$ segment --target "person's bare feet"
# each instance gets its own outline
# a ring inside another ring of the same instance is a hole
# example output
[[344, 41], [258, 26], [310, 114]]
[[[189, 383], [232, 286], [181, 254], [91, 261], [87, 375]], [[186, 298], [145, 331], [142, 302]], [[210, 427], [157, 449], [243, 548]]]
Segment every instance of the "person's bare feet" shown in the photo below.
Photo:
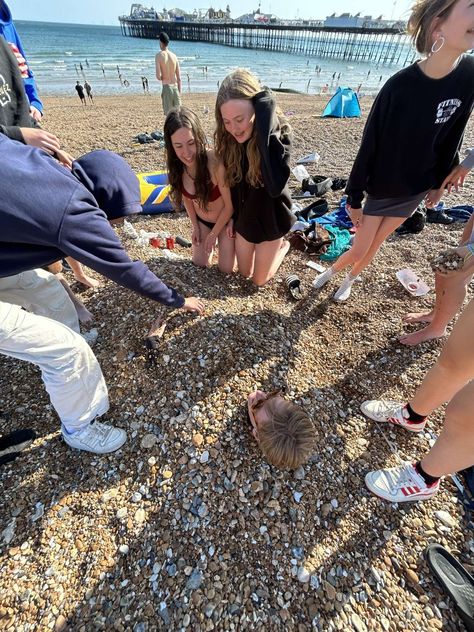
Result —
[[434, 317], [434, 310], [429, 311], [419, 312], [415, 312], [406, 314], [403, 318], [403, 322], [410, 323], [422, 323], [424, 322], [431, 323]]
[[407, 346], [415, 346], [423, 342], [435, 339], [440, 338], [446, 335], [446, 331], [445, 329], [441, 331], [438, 329], [433, 328], [431, 324], [429, 324], [424, 328], [409, 334], [400, 337], [399, 340], [400, 343]]
[[80, 283], [81, 283], [86, 286], [93, 289], [96, 289], [101, 286], [101, 282], [85, 274], [83, 275], [75, 275], [75, 279]]
[[82, 304], [78, 304], [76, 301], [75, 306], [76, 310], [79, 320], [82, 324], [87, 324], [92, 322], [94, 318], [92, 313]]

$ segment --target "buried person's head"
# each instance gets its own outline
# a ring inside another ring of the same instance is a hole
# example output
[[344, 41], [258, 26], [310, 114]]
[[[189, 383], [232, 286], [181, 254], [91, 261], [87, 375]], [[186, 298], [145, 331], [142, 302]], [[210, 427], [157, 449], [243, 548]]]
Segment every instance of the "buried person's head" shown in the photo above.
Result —
[[269, 463], [278, 467], [288, 469], [295, 469], [306, 462], [315, 450], [316, 434], [313, 423], [305, 411], [294, 403], [284, 399], [279, 391], [267, 394], [262, 391], [255, 391], [249, 395], [247, 402], [249, 418], [253, 428], [252, 433]]
[[140, 213], [142, 209], [140, 201], [140, 188], [138, 178], [124, 159], [115, 153], [105, 150], [96, 150], [82, 156], [73, 162], [72, 169], [73, 175], [85, 186], [95, 199], [100, 209], [104, 211], [110, 223], [117, 223], [127, 216]]

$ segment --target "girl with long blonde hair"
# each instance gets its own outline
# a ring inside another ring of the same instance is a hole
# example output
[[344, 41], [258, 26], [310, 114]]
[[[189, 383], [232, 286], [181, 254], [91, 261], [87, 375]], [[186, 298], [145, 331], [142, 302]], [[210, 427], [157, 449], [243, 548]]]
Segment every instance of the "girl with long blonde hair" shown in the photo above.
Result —
[[294, 221], [291, 211], [291, 197], [288, 189], [290, 149], [290, 128], [278, 110], [272, 94], [267, 90], [262, 90], [257, 79], [248, 70], [238, 69], [224, 79], [218, 92], [215, 110], [216, 121], [215, 148], [225, 167], [227, 182], [231, 191], [234, 213], [235, 246], [239, 272], [259, 286], [264, 285], [277, 273], [290, 244], [283, 239]]

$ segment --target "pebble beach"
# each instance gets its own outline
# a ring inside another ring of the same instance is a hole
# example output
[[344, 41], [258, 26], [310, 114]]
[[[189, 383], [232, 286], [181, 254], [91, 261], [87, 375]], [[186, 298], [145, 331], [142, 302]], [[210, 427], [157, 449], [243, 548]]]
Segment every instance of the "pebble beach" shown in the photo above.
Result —
[[[2, 432], [31, 426], [39, 437], [17, 460], [0, 468], [0, 629], [10, 632], [57, 631], [281, 631], [459, 631], [463, 626], [428, 569], [423, 554], [428, 543], [438, 542], [454, 552], [470, 572], [474, 539], [452, 480], [445, 480], [439, 493], [426, 503], [391, 505], [372, 496], [364, 486], [365, 472], [425, 454], [433, 440], [428, 431], [415, 435], [367, 420], [358, 409], [366, 398], [408, 399], [437, 358], [444, 341], [431, 341], [415, 347], [402, 347], [397, 336], [419, 327], [402, 325], [403, 314], [430, 306], [434, 298], [434, 280], [428, 258], [458, 242], [463, 224], [446, 226], [429, 223], [419, 235], [392, 236], [356, 285], [347, 304], [332, 302], [337, 280], [317, 292], [311, 285], [315, 272], [305, 266], [308, 256], [291, 250], [273, 282], [258, 290], [242, 277], [193, 267], [190, 249], [175, 247], [176, 259], [168, 259], [158, 249], [139, 245], [120, 228], [116, 229], [131, 257], [144, 260], [158, 276], [184, 294], [204, 297], [207, 309], [202, 317], [170, 311], [105, 279], [98, 291], [80, 287], [69, 273], [68, 280], [93, 314], [98, 336], [94, 349], [109, 388], [110, 409], [103, 419], [126, 430], [129, 438], [121, 450], [105, 457], [72, 450], [61, 440], [58, 420], [35, 367], [0, 356], [0, 419]], [[74, 157], [100, 147], [120, 153], [137, 172], [164, 169], [165, 155], [158, 142], [139, 146], [132, 140], [137, 134], [162, 129], [164, 120], [159, 95], [96, 98], [93, 106], [83, 107], [77, 97], [47, 97], [44, 125]], [[317, 150], [321, 161], [307, 170], [312, 174], [347, 178], [358, 148], [372, 99], [362, 99], [361, 119], [321, 119], [328, 97], [278, 93], [277, 101], [294, 129], [293, 161]], [[251, 434], [246, 411], [246, 395], [256, 388], [281, 389], [312, 416], [318, 436], [318, 447], [308, 464], [293, 471], [281, 471], [265, 463]], [[164, 231], [191, 239], [191, 224], [184, 213], [134, 217], [135, 230]], [[214, 130], [214, 94], [189, 94], [183, 102], [199, 114], [210, 139]], [[159, 316], [170, 316], [154, 366], [147, 361], [144, 339], [151, 322]], [[411, 297], [396, 279], [395, 271], [410, 267], [433, 289], [424, 298]], [[444, 198], [448, 205], [473, 204], [474, 176], [469, 177], [462, 191]], [[291, 302], [284, 280], [289, 273], [299, 274], [305, 298], [297, 303]], [[444, 413], [439, 409], [429, 420], [430, 432], [439, 433]], [[474, 146], [474, 124], [469, 123], [464, 146]], [[342, 191], [326, 196], [335, 208]], [[299, 183], [292, 176], [290, 186], [296, 193]]]

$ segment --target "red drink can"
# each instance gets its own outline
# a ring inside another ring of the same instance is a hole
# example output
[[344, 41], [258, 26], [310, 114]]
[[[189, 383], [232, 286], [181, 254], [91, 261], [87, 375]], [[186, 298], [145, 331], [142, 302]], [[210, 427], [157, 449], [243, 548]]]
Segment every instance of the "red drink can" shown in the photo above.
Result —
[[171, 250], [174, 249], [175, 245], [175, 241], [173, 237], [167, 237], [166, 240], [166, 248]]
[[150, 237], [149, 243], [152, 247], [156, 248], [160, 248], [161, 245], [160, 240], [158, 237], [152, 237], [151, 239]]

